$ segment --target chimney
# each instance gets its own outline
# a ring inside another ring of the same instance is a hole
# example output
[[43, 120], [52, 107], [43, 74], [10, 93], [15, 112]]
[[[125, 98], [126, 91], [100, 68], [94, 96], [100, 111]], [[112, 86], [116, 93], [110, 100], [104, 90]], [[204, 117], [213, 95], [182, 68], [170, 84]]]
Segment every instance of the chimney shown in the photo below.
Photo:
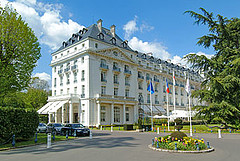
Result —
[[146, 54], [149, 56], [153, 56], [153, 54], [154, 53], [150, 52]]
[[97, 22], [97, 26], [100, 31], [101, 33], [102, 31], [102, 20], [100, 18]]
[[113, 36], [114, 38], [115, 36], [115, 27], [117, 26], [113, 25], [110, 27], [110, 31]]

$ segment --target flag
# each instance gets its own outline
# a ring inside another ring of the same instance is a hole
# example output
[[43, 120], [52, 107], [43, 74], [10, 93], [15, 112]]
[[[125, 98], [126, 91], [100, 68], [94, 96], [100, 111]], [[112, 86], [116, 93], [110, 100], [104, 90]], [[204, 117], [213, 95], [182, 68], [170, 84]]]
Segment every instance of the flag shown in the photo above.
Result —
[[174, 87], [176, 85], [175, 82], [176, 84], [175, 79], [175, 73], [173, 69], [173, 83]]
[[186, 92], [190, 95], [190, 90], [189, 77], [186, 82], [186, 84], [185, 88]]
[[168, 83], [166, 78], [166, 92], [169, 93], [170, 93], [170, 92], [169, 88]]
[[150, 93], [151, 92], [152, 95], [154, 92], [152, 82], [150, 80], [150, 83], [147, 89]]

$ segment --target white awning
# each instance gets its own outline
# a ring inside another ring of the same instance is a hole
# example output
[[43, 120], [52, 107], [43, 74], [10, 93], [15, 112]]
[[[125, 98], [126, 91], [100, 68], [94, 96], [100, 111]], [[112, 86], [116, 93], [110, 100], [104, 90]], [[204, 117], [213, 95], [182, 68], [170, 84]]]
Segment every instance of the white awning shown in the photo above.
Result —
[[46, 104], [36, 112], [40, 113], [38, 114], [43, 114], [41, 113], [55, 102], [49, 102]]
[[53, 113], [54, 112], [58, 112], [56, 111], [64, 105], [64, 104], [68, 102], [69, 101], [60, 101], [57, 105], [51, 108], [48, 112]]
[[48, 114], [49, 111], [61, 102], [62, 101], [55, 101], [57, 102], [52, 102], [54, 103], [49, 106], [47, 107], [49, 108], [47, 108], [40, 113], [43, 114]]

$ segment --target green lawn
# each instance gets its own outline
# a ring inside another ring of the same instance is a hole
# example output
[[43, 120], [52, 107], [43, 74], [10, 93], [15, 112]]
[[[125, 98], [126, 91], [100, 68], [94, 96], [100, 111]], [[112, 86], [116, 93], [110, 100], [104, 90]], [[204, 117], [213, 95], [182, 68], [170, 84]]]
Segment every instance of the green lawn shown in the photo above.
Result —
[[[22, 141], [20, 142], [16, 141], [15, 147], [16, 147], [26, 146], [35, 145], [35, 135], [34, 137], [26, 141]], [[47, 144], [47, 134], [43, 133], [39, 133], [37, 139], [37, 144]], [[67, 137], [63, 136], [56, 135], [55, 137], [55, 141], [52, 140], [52, 142], [61, 141], [66, 140], [66, 138]], [[10, 141], [10, 143], [4, 145], [0, 145], [0, 149], [11, 148], [12, 146], [12, 141]], [[74, 137], [69, 136], [68, 139], [73, 139]]]

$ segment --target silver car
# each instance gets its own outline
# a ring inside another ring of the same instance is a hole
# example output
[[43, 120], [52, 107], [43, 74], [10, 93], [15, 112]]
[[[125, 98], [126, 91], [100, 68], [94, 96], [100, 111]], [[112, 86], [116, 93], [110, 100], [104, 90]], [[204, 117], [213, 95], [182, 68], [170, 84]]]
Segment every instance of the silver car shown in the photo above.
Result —
[[39, 123], [37, 130], [37, 132], [41, 133], [42, 132], [46, 132], [47, 128], [47, 125], [44, 123]]

